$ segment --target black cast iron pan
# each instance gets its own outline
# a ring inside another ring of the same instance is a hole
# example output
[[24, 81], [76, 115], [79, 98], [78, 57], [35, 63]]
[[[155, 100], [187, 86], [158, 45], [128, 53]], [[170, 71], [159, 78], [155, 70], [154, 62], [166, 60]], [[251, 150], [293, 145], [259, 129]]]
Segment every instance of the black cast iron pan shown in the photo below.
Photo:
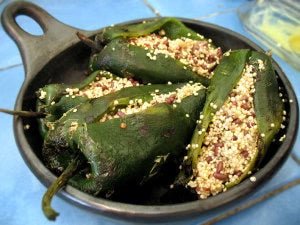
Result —
[[[2, 15], [2, 23], [5, 30], [17, 44], [21, 53], [25, 70], [25, 79], [16, 101], [15, 110], [35, 110], [36, 97], [35, 92], [39, 88], [49, 83], [73, 83], [84, 79], [90, 53], [90, 49], [80, 42], [75, 33], [79, 31], [90, 37], [101, 31], [84, 31], [66, 25], [56, 20], [45, 11], [34, 4], [23, 2], [14, 2], [7, 6]], [[288, 119], [286, 130], [282, 131], [279, 135], [287, 134], [284, 142], [274, 142], [271, 147], [271, 154], [267, 155], [264, 165], [254, 176], [258, 179], [253, 183], [248, 179], [226, 192], [204, 200], [196, 200], [178, 204], [166, 205], [137, 205], [97, 198], [84, 193], [70, 186], [61, 191], [59, 195], [73, 203], [94, 212], [120, 219], [144, 221], [166, 221], [191, 218], [201, 214], [227, 205], [254, 191], [273, 176], [285, 161], [293, 145], [296, 136], [298, 124], [298, 110], [297, 99], [289, 81], [278, 65], [274, 61], [274, 65], [282, 91], [286, 99], [293, 99], [291, 104], [288, 100], [285, 105]], [[32, 119], [25, 119], [14, 117], [14, 124], [15, 137], [21, 153], [28, 166], [40, 181], [47, 187], [55, 180], [56, 176], [44, 166], [40, 158], [40, 154], [42, 146], [42, 140], [38, 132], [36, 120]], [[214, 25], [194, 20], [178, 18], [188, 26], [196, 31], [213, 40], [217, 46], [221, 46], [223, 50], [247, 48], [263, 51], [260, 47], [244, 37], [227, 29]], [[34, 20], [42, 27], [44, 34], [40, 36], [32, 35], [21, 29], [15, 20], [18, 15], [26, 15]], [[141, 22], [145, 19], [127, 22], [125, 24]], [[31, 127], [28, 131], [23, 128], [26, 123]]]

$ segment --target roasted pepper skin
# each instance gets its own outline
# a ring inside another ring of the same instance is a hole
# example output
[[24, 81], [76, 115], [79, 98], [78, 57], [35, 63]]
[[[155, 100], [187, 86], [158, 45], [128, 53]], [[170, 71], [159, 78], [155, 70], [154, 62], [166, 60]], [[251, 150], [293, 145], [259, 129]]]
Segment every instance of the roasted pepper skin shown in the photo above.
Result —
[[[164, 103], [156, 105], [138, 113], [100, 123], [98, 120], [106, 113], [112, 111], [114, 107], [126, 106], [131, 99], [141, 98], [146, 100], [152, 97], [150, 93], [157, 89], [167, 93], [183, 85], [159, 85], [132, 87], [123, 89], [118, 92], [104, 96], [77, 106], [77, 112], [70, 110], [64, 116], [56, 122], [54, 130], [49, 131], [45, 139], [43, 151], [44, 158], [48, 167], [57, 171], [61, 168], [66, 168], [74, 156], [80, 154], [83, 169], [70, 180], [70, 184], [88, 193], [96, 195], [100, 193], [108, 194], [129, 184], [141, 182], [149, 174], [157, 156], [171, 155], [175, 156], [181, 154], [182, 150], [189, 140], [194, 127], [196, 118], [201, 110], [205, 95], [205, 90], [200, 90], [198, 95], [184, 98], [175, 108], [171, 105]], [[75, 129], [71, 129], [71, 123], [76, 121], [79, 126]], [[120, 123], [125, 123], [126, 127], [121, 128]], [[117, 99], [120, 105], [113, 104]], [[91, 174], [87, 179], [86, 174]]]
[[113, 75], [109, 75], [104, 71], [99, 70], [92, 73], [82, 81], [76, 84], [71, 85], [61, 84], [51, 84], [44, 86], [46, 87], [40, 88], [37, 92], [37, 96], [41, 96], [42, 91], [46, 94], [44, 99], [38, 98], [36, 106], [36, 111], [46, 113], [46, 117], [38, 120], [39, 122], [39, 129], [43, 138], [48, 131], [48, 127], [45, 124], [49, 122], [52, 123], [59, 119], [65, 113], [76, 106], [89, 101], [87, 97], [82, 96], [78, 96], [75, 98], [67, 97], [66, 89], [68, 88], [73, 89], [77, 88], [80, 90], [87, 86], [96, 79], [97, 76], [101, 76], [109, 78], [110, 77], [114, 79], [117, 77]]
[[[102, 74], [99, 74], [100, 71], [95, 71], [92, 73], [80, 83], [71, 85], [61, 84], [50, 84], [38, 90], [37, 95], [40, 96], [41, 92], [45, 92], [45, 98], [41, 99], [42, 98], [38, 98], [38, 105], [42, 108], [38, 108], [38, 110], [43, 110], [43, 108], [47, 107], [51, 107], [51, 103], [53, 102], [57, 103], [62, 97], [66, 95], [66, 88], [75, 88], [82, 89], [87, 86], [93, 81], [94, 81], [97, 76], [101, 75]], [[102, 75], [103, 76], [108, 76], [106, 75]]]
[[[284, 106], [282, 101], [279, 95], [279, 88], [274, 69], [272, 65], [272, 61], [270, 57], [265, 54], [258, 52], [252, 52], [249, 62], [252, 66], [253, 65], [257, 74], [257, 80], [255, 84], [254, 105], [258, 127], [259, 133], [264, 135], [260, 135], [259, 150], [260, 148], [259, 156], [258, 165], [265, 155], [275, 135], [279, 132], [281, 125], [283, 121], [283, 114]], [[260, 69], [257, 60], [261, 60], [264, 64], [264, 68]], [[274, 126], [270, 127], [272, 123]]]
[[146, 21], [143, 23], [128, 25], [108, 27], [104, 29], [104, 31], [96, 35], [95, 40], [100, 44], [104, 43], [105, 45], [114, 39], [119, 38], [129, 38], [142, 36], [157, 32], [160, 30], [165, 30], [166, 36], [171, 39], [175, 39], [185, 37], [195, 40], [205, 40], [205, 38], [186, 26], [180, 21], [174, 18], [164, 18], [160, 19], [156, 19], [151, 21]]
[[188, 68], [184, 69], [184, 64], [170, 57], [166, 58], [164, 54], [156, 54], [156, 60], [151, 60], [146, 54], [150, 52], [144, 48], [128, 44], [126, 40], [122, 39], [114, 39], [99, 53], [91, 57], [90, 66], [92, 71], [100, 69], [107, 70], [121, 77], [131, 77], [145, 83], [152, 83], [154, 84], [171, 82], [174, 83], [178, 83], [192, 81], [199, 82], [206, 86], [210, 83], [208, 79], [197, 74]]
[[124, 26], [108, 27], [102, 32], [95, 36], [97, 45], [105, 45], [103, 49], [98, 53], [92, 56], [90, 62], [90, 67], [91, 71], [101, 69], [105, 69], [119, 76], [125, 77], [128, 76], [133, 77], [146, 83], [165, 83], [169, 81], [174, 83], [187, 82], [191, 80], [199, 82], [208, 87], [209, 83], [209, 79], [194, 72], [190, 68], [183, 69], [186, 67], [180, 61], [170, 57], [166, 58], [164, 54], [157, 54], [157, 60], [151, 60], [146, 54], [151, 54], [151, 50], [146, 50], [142, 47], [130, 45], [127, 40], [129, 38], [142, 36], [157, 32], [164, 29], [166, 37], [171, 39], [175, 39], [184, 37], [195, 40], [205, 40], [205, 38], [184, 25], [182, 22], [174, 18], [163, 18], [143, 23]]

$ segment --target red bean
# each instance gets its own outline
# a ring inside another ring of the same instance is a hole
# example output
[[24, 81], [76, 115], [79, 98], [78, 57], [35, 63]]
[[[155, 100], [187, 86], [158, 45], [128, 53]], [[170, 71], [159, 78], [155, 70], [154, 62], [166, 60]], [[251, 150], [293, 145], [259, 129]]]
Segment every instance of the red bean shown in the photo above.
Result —
[[210, 188], [206, 187], [205, 187], [202, 189], [206, 192], [210, 192], [212, 190]]
[[209, 55], [207, 59], [207, 60], [209, 63], [213, 63], [215, 60], [215, 56], [213, 55]]
[[244, 110], [248, 110], [251, 109], [251, 105], [248, 103], [243, 103], [241, 106], [241, 108], [246, 109]]
[[117, 114], [119, 117], [124, 117], [126, 114], [124, 112], [120, 111], [118, 111]]
[[109, 89], [106, 85], [102, 85], [102, 90], [104, 91], [105, 90], [109, 90]]
[[214, 152], [214, 156], [218, 156], [219, 152], [219, 148], [215, 146], [214, 145], [213, 152]]
[[237, 118], [233, 120], [233, 123], [240, 125], [242, 122], [242, 120], [238, 118]]
[[213, 160], [211, 156], [207, 156], [206, 158], [206, 162], [209, 163]]
[[223, 174], [215, 172], [213, 175], [216, 179], [220, 180], [225, 181], [229, 178], [228, 177], [226, 174]]
[[173, 103], [176, 99], [176, 94], [174, 94], [172, 95], [167, 98], [166, 98], [165, 102], [168, 104], [173, 104]]
[[216, 167], [216, 173], [220, 173], [223, 169], [223, 162], [221, 161], [219, 162], [218, 163]]
[[238, 170], [236, 171], [234, 171], [234, 175], [237, 175], [239, 178], [242, 174], [242, 171]]
[[224, 143], [223, 142], [219, 142], [213, 145], [217, 146], [215, 147], [224, 147]]
[[240, 154], [245, 158], [247, 158], [249, 156], [249, 152], [245, 149], [241, 151]]

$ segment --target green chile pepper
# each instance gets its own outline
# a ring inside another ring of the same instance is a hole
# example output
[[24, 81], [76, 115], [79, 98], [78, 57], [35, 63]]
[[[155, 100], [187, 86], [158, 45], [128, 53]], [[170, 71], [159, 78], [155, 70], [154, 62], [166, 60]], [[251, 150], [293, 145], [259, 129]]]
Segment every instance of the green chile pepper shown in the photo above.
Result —
[[169, 81], [176, 83], [182, 82], [186, 82], [191, 80], [200, 82], [206, 86], [209, 84], [209, 79], [194, 72], [190, 69], [185, 67], [180, 61], [170, 57], [166, 58], [164, 54], [156, 54], [156, 60], [151, 60], [147, 55], [151, 54], [151, 51], [138, 46], [128, 45], [127, 38], [143, 36], [156, 32], [163, 29], [167, 38], [174, 39], [184, 37], [196, 40], [205, 40], [203, 36], [200, 35], [188, 28], [181, 22], [174, 18], [165, 18], [144, 23], [125, 26], [111, 27], [107, 28], [101, 33], [96, 36], [96, 45], [107, 44], [100, 52], [91, 57], [90, 68], [92, 70], [104, 69], [112, 72], [120, 76], [130, 76], [135, 78], [144, 82], [157, 83], [165, 83]]
[[[262, 53], [256, 52], [252, 52], [251, 57], [249, 63], [255, 67], [257, 74], [257, 81], [255, 85], [254, 105], [256, 114], [256, 117], [260, 134], [265, 134], [259, 138], [261, 138], [259, 149], [260, 157], [261, 159], [265, 155], [274, 137], [278, 132], [281, 126], [282, 122], [284, 106], [282, 101], [279, 95], [278, 88], [278, 84], [274, 70], [272, 65], [272, 61], [270, 57]], [[258, 58], [264, 62], [265, 68], [264, 70], [260, 70], [257, 62]], [[272, 122], [274, 125], [273, 127], [269, 127]]]
[[[104, 71], [95, 71], [92, 73], [85, 79], [81, 82], [77, 84], [72, 85], [60, 84], [49, 84], [42, 88], [40, 88], [37, 94], [40, 97], [42, 92], [45, 92], [45, 96], [42, 98], [38, 98], [39, 105], [42, 107], [50, 107], [52, 102], [58, 102], [63, 97], [66, 95], [66, 88], [75, 88], [82, 89], [89, 85], [92, 81], [94, 81], [96, 77], [100, 75], [101, 76], [109, 77], [110, 75]], [[44, 108], [39, 108], [42, 109]]]
[[[103, 122], [99, 121], [105, 113], [108, 114], [128, 105], [132, 100], [139, 99], [146, 101], [153, 99], [153, 95], [158, 89], [161, 95], [174, 91], [185, 84], [177, 84], [175, 85], [153, 85], [130, 87], [80, 104], [66, 112], [61, 118], [54, 122], [52, 127], [45, 136], [42, 154], [47, 167], [60, 173], [65, 170], [62, 174], [58, 179], [67, 182], [85, 192], [96, 195], [100, 193], [108, 196], [116, 189], [120, 189], [128, 184], [137, 183], [142, 183], [156, 173], [157, 169], [169, 155], [174, 157], [180, 155], [183, 148], [188, 141], [195, 126], [195, 121], [204, 103], [205, 95], [205, 88], [201, 89], [196, 94], [186, 97], [174, 106], [166, 103], [160, 103], [135, 114], [131, 114]], [[61, 186], [59, 181], [53, 183], [43, 199], [43, 209], [46, 216], [50, 219], [55, 219], [57, 213], [50, 207], [50, 202], [53, 195]], [[74, 165], [75, 157], [79, 162]]]
[[[95, 81], [96, 77], [103, 77], [116, 79], [116, 76], [106, 71], [100, 70], [92, 73], [80, 83], [71, 85], [61, 84], [49, 84], [42, 88], [41, 87], [37, 93], [39, 97], [37, 103], [37, 111], [45, 113], [45, 118], [39, 120], [39, 127], [41, 135], [44, 137], [48, 130], [47, 124], [55, 121], [59, 119], [64, 113], [78, 105], [88, 101], [89, 99], [84, 96], [76, 96], [76, 98], [67, 97], [66, 89], [68, 88], [73, 89], [77, 88], [81, 90], [88, 86], [91, 82]], [[42, 94], [45, 96], [41, 98]]]
[[152, 21], [147, 21], [144, 23], [130, 25], [124, 26], [115, 26], [106, 28], [103, 32], [99, 33], [96, 37], [96, 41], [100, 42], [99, 44], [103, 43], [106, 44], [114, 39], [119, 38], [127, 38], [143, 36], [156, 32], [160, 30], [165, 30], [166, 36], [171, 39], [175, 39], [183, 37], [187, 37], [191, 39], [198, 40], [205, 40], [205, 38], [186, 26], [178, 20], [174, 18], [164, 18], [160, 19], [156, 19]]
[[[223, 58], [221, 62], [215, 70], [215, 74], [211, 81], [211, 85], [208, 90], [207, 97], [202, 113], [203, 117], [202, 123], [197, 125], [190, 145], [197, 144], [198, 147], [190, 149], [188, 155], [189, 160], [187, 163], [192, 163], [192, 168], [196, 168], [197, 164], [198, 156], [201, 155], [205, 132], [200, 135], [197, 133], [202, 130], [206, 131], [213, 118], [214, 113], [216, 113], [224, 103], [228, 97], [231, 90], [235, 87], [241, 76], [246, 63], [253, 66], [256, 74], [256, 78], [254, 98], [254, 106], [259, 134], [258, 141], [258, 150], [252, 160], [247, 167], [246, 171], [239, 177], [239, 179], [226, 185], [227, 189], [241, 182], [244, 178], [248, 176], [248, 172], [258, 165], [266, 153], [271, 142], [279, 130], [282, 122], [283, 104], [279, 96], [278, 89], [278, 85], [277, 81], [270, 57], [263, 53], [246, 50], [232, 51], [229, 56]], [[259, 68], [258, 60], [261, 60], [264, 64], [264, 69]], [[215, 108], [211, 107], [211, 103], [215, 103], [216, 107]]]
[[[204, 90], [199, 91], [199, 95], [184, 98], [180, 104], [175, 108], [171, 105], [164, 103], [156, 105], [136, 114], [128, 115], [123, 118], [113, 119], [100, 123], [99, 120], [105, 113], [109, 113], [115, 107], [123, 107], [127, 105], [130, 100], [138, 98], [146, 100], [151, 98], [151, 93], [158, 89], [164, 93], [168, 93], [183, 85], [179, 85], [158, 85], [134, 87], [123, 89], [118, 92], [84, 103], [69, 111], [54, 124], [54, 130], [49, 131], [44, 143], [43, 154], [48, 166], [53, 169], [66, 168], [69, 162], [80, 149], [84, 156], [91, 165], [91, 170], [92, 178], [88, 179], [78, 175], [71, 179], [71, 183], [75, 186], [87, 192], [96, 194], [100, 191], [107, 192], [117, 187], [124, 179], [129, 180], [143, 177], [138, 175], [143, 173], [144, 177], [153, 165], [155, 157], [159, 155], [173, 154], [177, 154], [187, 141], [193, 128], [197, 113], [201, 108], [205, 93]], [[75, 131], [70, 128], [75, 121], [78, 126]], [[123, 121], [128, 126], [124, 129], [119, 127]], [[103, 177], [108, 172], [109, 176]], [[187, 113], [190, 117], [185, 117]]]
[[165, 83], [169, 82], [177, 83], [191, 81], [201, 82], [201, 83], [206, 86], [210, 83], [208, 79], [197, 74], [190, 69], [185, 69], [182, 63], [170, 57], [166, 58], [164, 54], [156, 54], [156, 60], [150, 60], [146, 53], [150, 52], [144, 48], [128, 44], [126, 40], [122, 39], [114, 39], [99, 53], [91, 57], [90, 67], [92, 71], [100, 69], [105, 69], [119, 76], [132, 77], [145, 83]]
[[[201, 154], [202, 145], [203, 139], [204, 141], [205, 131], [199, 136], [198, 131], [207, 129], [213, 117], [213, 113], [217, 112], [224, 103], [232, 89], [234, 88], [242, 74], [247, 61], [250, 55], [250, 50], [239, 50], [231, 52], [229, 56], [224, 56], [219, 64], [216, 68], [214, 72], [215, 73], [208, 88], [206, 101], [203, 110], [202, 114], [204, 117], [201, 124], [198, 124], [193, 136], [191, 143], [198, 143], [198, 148], [194, 148], [188, 152], [188, 158], [191, 159], [193, 167], [195, 168], [198, 159], [198, 155]], [[210, 107], [211, 102], [217, 105], [217, 108]]]

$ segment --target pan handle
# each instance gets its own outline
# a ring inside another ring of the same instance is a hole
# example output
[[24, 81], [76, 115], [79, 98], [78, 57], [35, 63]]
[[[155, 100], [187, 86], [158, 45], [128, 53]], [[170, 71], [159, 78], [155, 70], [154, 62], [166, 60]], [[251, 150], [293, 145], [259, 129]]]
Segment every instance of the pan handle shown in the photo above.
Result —
[[[52, 58], [59, 52], [77, 42], [79, 41], [75, 34], [77, 30], [88, 35], [92, 32], [80, 30], [62, 23], [57, 20], [40, 7], [28, 2], [13, 2], [6, 7], [3, 12], [1, 18], [4, 29], [16, 43], [20, 51], [25, 69], [26, 78], [29, 79], [40, 71], [49, 61]], [[16, 22], [16, 17], [19, 15], [25, 15], [31, 18], [39, 24], [43, 31], [43, 35], [33, 35], [23, 30]]]

